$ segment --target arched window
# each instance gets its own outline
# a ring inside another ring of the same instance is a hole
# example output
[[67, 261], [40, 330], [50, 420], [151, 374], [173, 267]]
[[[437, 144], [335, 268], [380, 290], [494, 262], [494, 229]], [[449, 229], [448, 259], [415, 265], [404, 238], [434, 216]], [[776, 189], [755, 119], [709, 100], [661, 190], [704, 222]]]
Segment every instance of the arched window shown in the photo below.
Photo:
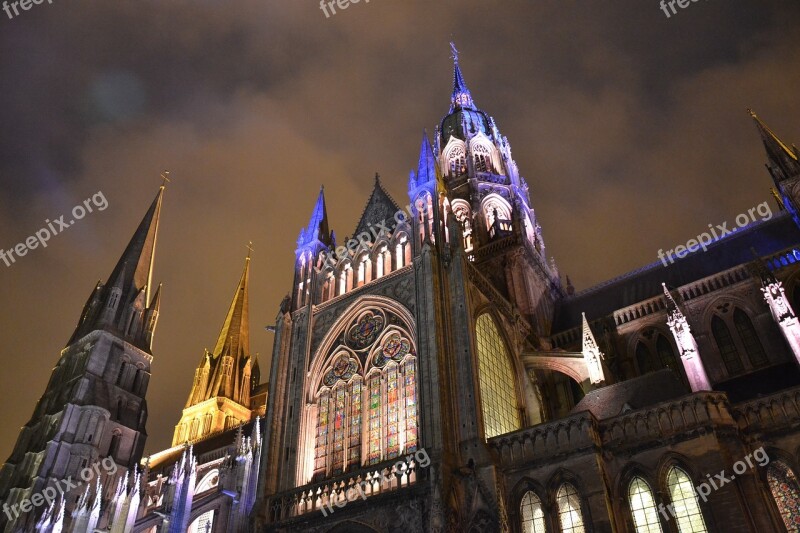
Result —
[[395, 261], [396, 269], [400, 269], [410, 263], [410, 247], [407, 236], [404, 234], [399, 234], [396, 240], [395, 255]]
[[729, 375], [734, 375], [740, 373], [743, 369], [743, 365], [737, 348], [727, 326], [719, 316], [715, 315], [712, 320], [712, 332], [715, 339], [723, 361]]
[[450, 177], [455, 177], [467, 172], [466, 163], [466, 153], [464, 147], [459, 145], [460, 146], [454, 146], [450, 151], [448, 155], [448, 168]]
[[649, 349], [641, 340], [637, 345], [635, 354], [640, 374], [643, 375], [656, 370], [653, 364], [652, 355]]
[[582, 515], [580, 497], [574, 486], [568, 483], [562, 484], [557, 493], [557, 505], [562, 533], [585, 533]]
[[110, 456], [117, 458], [119, 451], [121, 443], [121, 432], [115, 431], [112, 436], [109, 447], [108, 454]]
[[489, 438], [521, 429], [515, 386], [515, 376], [508, 351], [501, 337], [494, 320], [490, 315], [485, 313], [477, 319], [476, 327], [477, 354], [479, 366], [479, 379], [482, 408], [485, 430], [485, 438]]
[[663, 533], [656, 506], [650, 486], [641, 477], [635, 477], [630, 483], [628, 492], [630, 508], [636, 533]]
[[674, 466], [669, 469], [667, 476], [667, 486], [674, 512], [675, 518], [679, 533], [707, 533], [707, 529], [692, 481], [686, 472], [680, 468]]
[[334, 355], [323, 372], [316, 398], [316, 418], [309, 423], [315, 423], [315, 435], [313, 468], [306, 471], [316, 480], [358, 468], [363, 464], [374, 464], [417, 450], [416, 357], [410, 335], [398, 325], [402, 320], [391, 313], [375, 309], [364, 312], [343, 334], [343, 343], [333, 349]]
[[472, 223], [471, 209], [468, 203], [463, 200], [454, 200], [452, 204], [452, 212], [456, 219], [461, 224], [465, 252], [470, 252], [473, 248]]
[[671, 344], [663, 334], [659, 334], [656, 343], [656, 350], [661, 363], [664, 368], [672, 369], [680, 374], [679, 369], [681, 365], [678, 362]]
[[211, 533], [214, 529], [214, 511], [210, 510], [200, 515], [197, 519], [193, 521], [187, 530], [187, 533]]
[[473, 144], [472, 149], [474, 159], [475, 169], [478, 172], [492, 172], [494, 171], [492, 163], [491, 150], [483, 144]]
[[767, 473], [767, 478], [770, 490], [774, 499], [780, 514], [788, 531], [796, 531], [800, 530], [800, 486], [795, 475], [789, 467], [783, 461], [775, 461], [768, 466]]
[[736, 307], [733, 317], [734, 324], [744, 346], [745, 350], [752, 365], [756, 368], [767, 364], [767, 358], [765, 352], [752, 322], [745, 312]]
[[543, 508], [541, 500], [534, 492], [528, 491], [523, 497], [520, 505], [521, 529], [523, 533], [546, 533], [546, 527]]

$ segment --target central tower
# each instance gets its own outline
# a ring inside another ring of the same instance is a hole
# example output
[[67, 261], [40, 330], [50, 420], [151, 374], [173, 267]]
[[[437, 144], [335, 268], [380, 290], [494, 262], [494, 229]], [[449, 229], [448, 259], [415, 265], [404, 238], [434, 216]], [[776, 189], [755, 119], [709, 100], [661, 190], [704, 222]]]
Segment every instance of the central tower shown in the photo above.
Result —
[[[354, 522], [379, 530], [401, 527], [413, 531], [467, 530], [469, 524], [500, 522], [504, 512], [498, 505], [498, 480], [486, 440], [542, 421], [541, 394], [534, 376], [526, 371], [522, 353], [536, 349], [552, 323], [554, 303], [562, 293], [557, 271], [546, 259], [544, 243], [524, 179], [519, 174], [508, 140], [502, 136], [494, 120], [476, 105], [454, 53], [453, 89], [447, 114], [436, 129], [433, 141], [423, 133], [417, 162], [408, 179], [408, 204], [403, 208], [391, 198], [378, 177], [352, 236], [339, 243], [329, 224], [324, 191], [319, 194], [308, 226], [300, 232], [295, 253], [293, 288], [283, 302], [276, 323], [262, 471], [272, 473], [262, 484], [260, 526], [277, 531], [328, 529], [341, 522], [341, 531], [360, 531]], [[355, 501], [325, 518], [345, 498], [350, 498], [358, 486], [370, 502]]]

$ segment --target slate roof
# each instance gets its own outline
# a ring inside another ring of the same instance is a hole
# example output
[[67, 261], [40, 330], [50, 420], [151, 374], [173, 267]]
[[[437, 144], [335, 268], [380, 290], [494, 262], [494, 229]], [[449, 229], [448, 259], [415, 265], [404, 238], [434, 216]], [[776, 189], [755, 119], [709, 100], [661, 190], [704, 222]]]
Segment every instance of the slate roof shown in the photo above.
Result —
[[602, 283], [565, 299], [558, 304], [555, 317], [553, 332], [557, 333], [580, 325], [582, 311], [591, 320], [606, 316], [617, 310], [647, 299], [663, 294], [662, 281], [670, 288], [679, 287], [745, 263], [752, 262], [754, 258], [751, 248], [760, 256], [765, 256], [800, 244], [800, 230], [786, 211], [774, 215], [770, 220], [754, 223], [711, 244], [705, 252], [701, 249], [665, 266], [659, 261]]

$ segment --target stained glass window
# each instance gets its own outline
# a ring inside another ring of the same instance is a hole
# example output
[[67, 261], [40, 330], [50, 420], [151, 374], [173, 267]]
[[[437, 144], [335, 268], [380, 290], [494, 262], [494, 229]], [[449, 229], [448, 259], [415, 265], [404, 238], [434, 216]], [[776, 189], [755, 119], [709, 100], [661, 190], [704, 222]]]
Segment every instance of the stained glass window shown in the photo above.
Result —
[[369, 411], [369, 437], [368, 464], [374, 464], [381, 461], [382, 442], [381, 427], [382, 412], [381, 375], [375, 372], [369, 379], [369, 403], [368, 407]]
[[523, 497], [520, 507], [521, 515], [521, 528], [523, 533], [546, 533], [546, 527], [543, 508], [540, 498], [532, 491], [528, 491]]
[[416, 392], [416, 372], [414, 359], [410, 359], [405, 362], [403, 375], [404, 381], [405, 421], [405, 452], [409, 453], [417, 450], [417, 415]]
[[362, 418], [362, 384], [360, 378], [356, 378], [350, 384], [350, 389], [349, 393], [350, 399], [350, 430], [348, 446], [348, 454], [347, 463], [349, 467], [358, 467], [361, 463], [361, 434], [362, 426], [361, 422]]
[[742, 310], [737, 308], [734, 312], [733, 318], [734, 324], [744, 346], [746, 352], [751, 363], [755, 367], [759, 367], [768, 363], [767, 358], [763, 346], [753, 325], [749, 317]]
[[720, 317], [715, 315], [712, 321], [712, 331], [720, 352], [722, 359], [729, 374], [733, 375], [737, 374], [743, 370], [742, 362], [728, 327]]
[[[411, 340], [404, 330], [399, 329], [399, 318], [394, 314], [377, 309], [364, 312], [345, 329], [342, 335], [344, 344], [334, 348], [329, 366], [324, 369], [318, 397], [313, 470], [313, 478], [317, 480], [368, 464], [375, 464], [418, 449], [418, 419], [416, 385], [416, 354]], [[365, 378], [362, 373], [362, 365], [366, 365], [369, 375]]]
[[557, 505], [562, 533], [585, 533], [582, 515], [580, 497], [574, 486], [568, 483], [564, 483], [559, 489], [557, 495]]
[[672, 466], [668, 472], [667, 479], [668, 490], [672, 502], [674, 514], [679, 533], [704, 533], [708, 531], [701, 511], [693, 483], [687, 473], [680, 468]]
[[476, 325], [477, 353], [479, 365], [479, 379], [486, 439], [520, 429], [520, 424], [515, 387], [515, 377], [508, 352], [493, 319], [489, 314], [483, 314], [478, 319]]
[[800, 531], [800, 486], [795, 475], [789, 467], [784, 463], [780, 461], [776, 461], [769, 465], [767, 472], [767, 478], [770, 490], [778, 508], [780, 514], [788, 531]]
[[631, 481], [629, 488], [629, 500], [630, 508], [636, 533], [663, 533], [662, 529], [653, 495], [649, 485], [642, 478], [636, 477]]
[[344, 462], [345, 448], [344, 438], [347, 431], [347, 426], [345, 412], [346, 394], [346, 390], [344, 386], [340, 386], [334, 392], [333, 439], [332, 437], [333, 449], [332, 471], [334, 475], [344, 471]]
[[318, 402], [318, 411], [317, 432], [315, 450], [315, 454], [314, 471], [315, 475], [324, 474], [326, 466], [328, 425], [329, 393], [326, 389], [320, 396]]

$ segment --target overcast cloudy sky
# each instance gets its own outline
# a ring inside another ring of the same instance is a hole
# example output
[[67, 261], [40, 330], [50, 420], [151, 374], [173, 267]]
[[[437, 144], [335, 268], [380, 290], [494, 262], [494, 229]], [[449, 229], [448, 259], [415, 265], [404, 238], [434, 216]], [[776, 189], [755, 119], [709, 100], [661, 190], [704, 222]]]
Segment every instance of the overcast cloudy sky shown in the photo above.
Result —
[[7, 249], [100, 190], [110, 206], [87, 217], [10, 267], [0, 263], [0, 386], [5, 399], [0, 406], [0, 461], [5, 460], [36, 402], [95, 282], [107, 277], [160, 184], [159, 173], [168, 168], [173, 178], [165, 195], [154, 279], [164, 282], [164, 300], [154, 348], [153, 376], [149, 392], [148, 453], [168, 445], [204, 347], [213, 347], [241, 271], [248, 241], [254, 241], [251, 296], [252, 348], [268, 366], [273, 339], [262, 327], [273, 322], [283, 295], [290, 290], [294, 242], [308, 218], [320, 185], [325, 183], [331, 224], [341, 238], [352, 232], [377, 172], [398, 201], [404, 201], [408, 171], [415, 166], [421, 130], [433, 128], [447, 111], [452, 77], [449, 40], [458, 43], [464, 73], [477, 104], [496, 118], [528, 183], [549, 250], [579, 290], [656, 260], [656, 250], [670, 248], [771, 198], [764, 154], [746, 108], [751, 106], [788, 141], [800, 142], [800, 61], [800, 6], [796, 0], [715, 0], [693, 3], [668, 19], [655, 0], [381, 0], [363, 1], [327, 19], [315, 0], [157, 1], [52, 0], [10, 18], [0, 11], [0, 248]]

